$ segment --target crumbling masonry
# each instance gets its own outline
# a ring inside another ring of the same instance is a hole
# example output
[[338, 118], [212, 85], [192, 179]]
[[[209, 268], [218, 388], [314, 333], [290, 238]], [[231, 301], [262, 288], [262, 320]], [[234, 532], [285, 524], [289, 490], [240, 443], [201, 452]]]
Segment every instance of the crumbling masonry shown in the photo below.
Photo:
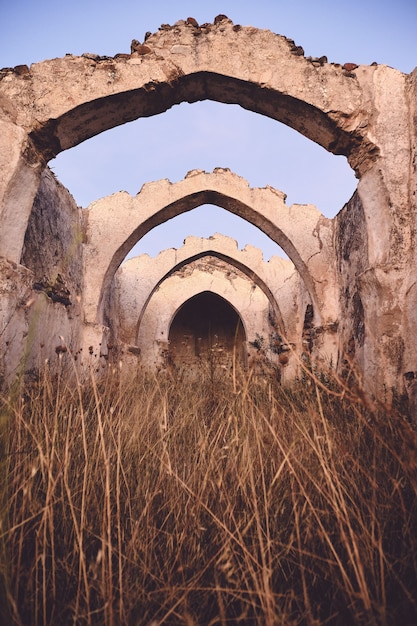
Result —
[[[6, 385], [19, 373], [38, 369], [46, 359], [75, 359], [80, 368], [93, 363], [97, 370], [111, 355], [156, 363], [167, 350], [170, 325], [185, 302], [174, 298], [177, 280], [189, 301], [206, 291], [229, 303], [242, 323], [242, 342], [256, 348], [259, 334], [276, 337], [276, 362], [285, 381], [297, 373], [292, 359], [307, 349], [311, 358], [341, 370], [350, 359], [360, 371], [367, 389], [377, 395], [382, 389], [407, 390], [412, 399], [417, 381], [417, 291], [416, 226], [417, 69], [408, 75], [383, 65], [364, 66], [328, 64], [325, 58], [305, 58], [302, 49], [286, 38], [268, 31], [233, 24], [221, 15], [213, 23], [200, 26], [182, 21], [146, 38], [146, 43], [132, 42], [132, 52], [111, 58], [88, 54], [0, 70], [0, 202], [1, 376]], [[251, 189], [246, 182], [226, 169], [209, 173], [193, 171], [177, 184], [164, 180], [145, 185], [136, 197], [121, 192], [81, 210], [46, 166], [55, 155], [103, 131], [135, 119], [164, 112], [174, 104], [206, 99], [235, 104], [289, 125], [334, 154], [346, 156], [358, 179], [357, 191], [332, 221], [311, 206], [286, 206], [284, 193], [273, 189]], [[206, 203], [218, 205], [255, 224], [280, 245], [292, 261], [264, 263], [253, 249], [239, 252], [231, 241], [217, 236], [210, 240], [187, 240], [183, 249], [121, 265], [127, 253], [151, 228], [184, 211]], [[162, 327], [152, 328], [152, 307], [162, 307], [162, 291], [166, 294]], [[256, 316], [247, 305], [252, 294]], [[226, 283], [234, 284], [234, 301]]]

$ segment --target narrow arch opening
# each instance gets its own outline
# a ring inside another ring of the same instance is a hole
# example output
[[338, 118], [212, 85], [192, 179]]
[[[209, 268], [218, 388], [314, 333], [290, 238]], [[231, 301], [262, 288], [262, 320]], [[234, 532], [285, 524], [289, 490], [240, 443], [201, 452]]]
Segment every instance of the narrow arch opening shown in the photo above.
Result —
[[246, 334], [241, 317], [237, 312], [224, 298], [211, 292], [205, 291], [191, 298], [181, 306], [172, 320], [169, 331], [169, 356], [172, 363], [177, 367], [186, 366], [197, 367], [204, 360], [227, 368], [232, 366], [233, 358], [244, 365], [245, 353]]

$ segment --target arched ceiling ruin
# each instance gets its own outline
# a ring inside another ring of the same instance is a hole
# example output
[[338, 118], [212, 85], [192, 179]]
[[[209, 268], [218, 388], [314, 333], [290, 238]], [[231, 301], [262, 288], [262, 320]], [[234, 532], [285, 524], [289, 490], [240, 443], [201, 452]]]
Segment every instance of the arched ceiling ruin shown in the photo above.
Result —
[[[306, 59], [292, 41], [268, 31], [234, 25], [227, 18], [202, 29], [180, 22], [149, 37], [145, 45], [131, 54], [120, 54], [112, 58], [89, 55], [50, 60], [27, 67], [23, 66], [1, 72], [0, 95], [3, 112], [1, 130], [9, 146], [2, 156], [6, 165], [1, 187], [3, 231], [14, 232], [12, 238], [0, 237], [0, 254], [19, 262], [25, 229], [41, 171], [47, 161], [58, 154], [99, 133], [132, 120], [161, 113], [177, 103], [210, 99], [226, 103], [234, 103], [287, 124], [333, 153], [346, 155], [359, 175], [369, 169], [378, 153], [368, 114], [374, 109], [372, 86], [378, 68], [362, 66], [351, 72], [338, 65]], [[16, 226], [16, 205], [19, 206], [19, 227]]]
[[[80, 57], [68, 56], [32, 65], [30, 69], [21, 68], [6, 73], [5, 97], [13, 101], [19, 123], [27, 129], [35, 145], [47, 159], [103, 131], [128, 121], [162, 112], [179, 102], [208, 99], [237, 104], [287, 124], [336, 154], [352, 155], [358, 168], [366, 156], [353, 155], [365, 140], [366, 96], [357, 75], [338, 65], [306, 59], [292, 41], [270, 31], [235, 25], [226, 19], [197, 31], [189, 24], [180, 22], [170, 28], [164, 28], [147, 38], [146, 45], [129, 54], [119, 54], [112, 58], [87, 55]], [[362, 68], [359, 73], [372, 74], [376, 68]], [[375, 148], [367, 139], [368, 148]]]
[[160, 357], [158, 343], [167, 343], [171, 323], [179, 309], [191, 298], [204, 292], [209, 292], [220, 296], [234, 308], [242, 321], [248, 341], [255, 340], [257, 333], [265, 336], [267, 334], [269, 303], [268, 299], [259, 287], [255, 287], [251, 281], [237, 275], [230, 281], [225, 278], [223, 270], [215, 268], [210, 272], [195, 267], [190, 271], [191, 275], [185, 278], [178, 271], [165, 279], [163, 288], [154, 292], [145, 309], [138, 332], [137, 344], [143, 361], [149, 365], [154, 365]]
[[176, 183], [165, 180], [146, 184], [134, 198], [124, 191], [95, 202], [88, 208], [87, 223], [87, 246], [85, 252], [86, 317], [89, 322], [101, 321], [103, 306], [107, 301], [111, 282], [118, 267], [133, 245], [153, 227], [181, 213], [207, 203], [217, 205], [238, 215], [257, 226], [279, 244], [291, 259], [303, 280], [314, 306], [318, 324], [321, 319], [331, 320], [335, 313], [334, 305], [335, 265], [332, 243], [333, 234], [332, 221], [326, 218], [313, 205], [285, 205], [285, 194], [270, 187], [262, 189], [252, 189], [245, 180], [226, 169], [216, 168], [212, 174], [197, 170], [189, 172], [185, 179]]
[[[199, 188], [192, 176], [172, 185], [167, 181], [144, 187], [135, 200], [125, 193], [117, 196], [118, 206], [108, 212], [100, 227], [106, 235], [119, 210], [126, 220], [133, 219], [133, 228], [121, 226], [119, 243], [107, 260], [100, 250], [104, 242], [90, 229], [91, 240], [84, 243], [85, 285], [92, 288], [92, 294], [84, 292], [83, 313], [93, 341], [101, 342], [101, 313], [113, 275], [130, 247], [148, 230], [167, 219], [203, 203], [218, 204], [259, 226], [287, 252], [303, 279], [322, 325], [340, 319], [339, 337], [343, 346], [349, 342], [352, 324], [343, 322], [343, 316], [353, 317], [352, 301], [361, 301], [363, 341], [360, 347], [365, 380], [370, 388], [396, 386], [399, 376], [407, 375], [407, 380], [417, 380], [417, 366], [414, 330], [409, 321], [417, 307], [415, 281], [417, 262], [417, 196], [416, 192], [417, 118], [417, 70], [407, 76], [387, 66], [344, 66], [304, 57], [303, 50], [290, 40], [269, 31], [235, 25], [229, 20], [220, 18], [202, 28], [182, 21], [148, 37], [146, 43], [112, 58], [89, 54], [0, 70], [0, 254], [5, 270], [6, 292], [13, 295], [3, 314], [9, 325], [21, 300], [21, 288], [10, 269], [21, 263], [25, 232], [46, 163], [54, 156], [103, 131], [138, 118], [158, 114], [179, 103], [208, 99], [235, 104], [285, 123], [333, 153], [345, 155], [360, 180], [354, 202], [349, 202], [332, 222], [310, 208], [286, 207], [283, 196], [272, 190], [244, 190], [241, 182], [227, 190], [218, 182], [228, 175], [195, 175], [197, 182], [211, 176], [210, 181]], [[147, 194], [150, 200], [153, 192], [160, 198], [159, 208], [153, 202], [141, 220], [134, 213]], [[355, 255], [345, 260], [349, 265], [349, 275], [342, 274], [336, 260], [348, 247]], [[363, 232], [359, 238], [351, 208], [360, 207]], [[88, 215], [94, 223], [95, 206]], [[348, 233], [354, 237], [347, 246]]]
[[128, 343], [134, 343], [148, 302], [166, 279], [177, 271], [195, 261], [209, 256], [218, 258], [231, 268], [236, 268], [248, 277], [253, 283], [259, 287], [269, 300], [271, 309], [275, 316], [277, 326], [281, 334], [286, 337], [294, 334], [295, 319], [299, 314], [296, 304], [299, 287], [299, 276], [290, 260], [274, 257], [267, 262], [263, 262], [261, 250], [247, 245], [244, 250], [239, 250], [236, 241], [222, 235], [217, 234], [207, 239], [196, 237], [187, 237], [182, 248], [164, 250], [155, 258], [143, 255], [129, 259], [123, 263], [116, 274], [112, 289], [112, 299], [111, 310], [115, 305], [114, 300], [117, 299], [118, 317], [122, 318], [123, 340]]

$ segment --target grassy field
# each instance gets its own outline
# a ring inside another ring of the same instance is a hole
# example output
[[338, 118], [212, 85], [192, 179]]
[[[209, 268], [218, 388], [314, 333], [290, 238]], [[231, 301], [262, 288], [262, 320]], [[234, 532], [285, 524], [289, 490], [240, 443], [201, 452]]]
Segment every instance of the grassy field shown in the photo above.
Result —
[[2, 578], [0, 623], [32, 626], [81, 625], [235, 624], [296, 625], [417, 625], [417, 435], [403, 414], [366, 400], [357, 386], [354, 393], [337, 380], [307, 375], [288, 389], [253, 372], [227, 377], [223, 370], [210, 369], [195, 381], [178, 372], [150, 375], [140, 371], [125, 379], [113, 372], [101, 383], [67, 384], [63, 372], [43, 379], [2, 400]]

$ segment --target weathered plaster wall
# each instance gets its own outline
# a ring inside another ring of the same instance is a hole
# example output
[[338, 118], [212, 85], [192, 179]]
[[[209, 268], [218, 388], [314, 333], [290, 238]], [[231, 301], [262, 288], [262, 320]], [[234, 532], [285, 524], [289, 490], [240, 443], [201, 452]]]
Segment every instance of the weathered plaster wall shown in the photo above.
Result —
[[20, 266], [3, 260], [1, 285], [2, 293], [1, 299], [3, 362], [3, 380], [11, 381], [15, 374], [42, 369], [46, 361], [54, 368], [61, 361], [67, 362], [70, 358], [66, 351], [76, 354], [81, 345], [82, 333], [82, 285], [83, 281], [81, 213], [70, 193], [56, 179], [47, 168], [43, 173], [29, 221]]
[[409, 185], [408, 193], [410, 212], [411, 240], [409, 254], [409, 271], [404, 278], [404, 285], [405, 291], [402, 312], [401, 326], [404, 343], [403, 368], [404, 381], [412, 409], [417, 417], [417, 342], [411, 339], [416, 336], [417, 322], [417, 68], [408, 76], [408, 96], [410, 105], [409, 114], [409, 131], [410, 147], [408, 157]]
[[56, 282], [60, 283], [60, 293], [50, 294], [55, 296], [55, 301], [61, 301], [65, 304], [70, 303], [75, 306], [80, 299], [83, 281], [83, 264], [82, 260], [83, 248], [83, 239], [82, 212], [67, 189], [60, 183], [49, 169], [44, 169], [25, 235], [21, 264], [33, 271], [36, 284], [47, 283], [52, 286]]
[[[256, 333], [263, 338], [267, 359], [277, 360], [277, 355], [287, 350], [288, 343], [300, 355], [303, 350], [303, 326], [306, 307], [311, 302], [302, 280], [290, 260], [275, 257], [264, 263], [261, 251], [251, 246], [239, 251], [236, 241], [222, 235], [217, 234], [209, 239], [188, 236], [182, 248], [165, 250], [154, 258], [144, 255], [130, 259], [122, 264], [115, 276], [112, 286], [111, 311], [107, 318], [112, 320], [112, 344], [124, 346], [124, 351], [137, 351], [139, 334], [141, 338], [141, 360], [151, 366], [161, 362], [160, 354], [157, 358], [153, 351], [166, 350], [167, 332], [165, 327], [163, 336], [154, 337], [154, 329], [149, 333], [143, 321], [145, 315], [156, 323], [149, 312], [150, 302], [158, 302], [151, 310], [155, 313], [155, 306], [163, 307], [157, 317], [172, 315], [171, 293], [167, 287], [173, 283], [168, 280], [172, 275], [177, 277], [176, 287], [180, 290], [180, 300], [187, 291], [186, 278], [193, 274], [192, 284], [195, 284], [204, 267], [209, 275], [215, 268], [217, 273], [222, 273], [225, 291], [222, 295], [228, 300], [227, 284], [234, 289], [233, 304], [240, 315], [243, 310], [246, 322], [253, 329], [249, 341], [255, 341]], [[267, 322], [263, 319], [254, 303], [258, 288], [268, 303]], [[288, 357], [287, 361], [292, 360], [286, 371], [287, 380], [297, 374], [297, 363]], [[254, 293], [254, 298], [250, 300], [251, 306], [247, 306], [247, 289], [242, 287], [245, 278]], [[146, 349], [145, 342], [148, 335], [155, 343], [153, 348]], [[237, 276], [242, 279], [239, 285], [231, 279]], [[178, 300], [178, 294], [174, 292], [174, 301]], [[275, 350], [269, 351], [273, 342]]]
[[340, 318], [344, 322], [339, 324], [339, 368], [359, 367], [364, 368], [364, 347], [366, 332], [372, 332], [372, 328], [366, 328], [364, 309], [361, 298], [360, 277], [368, 267], [368, 241], [365, 217], [359, 194], [356, 192], [336, 217], [335, 237], [339, 277], [339, 288]]
[[168, 338], [170, 325], [178, 309], [190, 298], [205, 291], [217, 294], [231, 304], [241, 317], [247, 337], [249, 358], [257, 353], [250, 345], [258, 336], [265, 337], [266, 343], [273, 330], [269, 320], [270, 305], [267, 297], [258, 286], [239, 270], [214, 257], [207, 256], [192, 262], [170, 275], [152, 295], [143, 314], [138, 333], [137, 343], [143, 363], [154, 365], [163, 365], [163, 351], [168, 348]]
[[[416, 274], [416, 71], [408, 76], [385, 66], [343, 66], [309, 58], [291, 40], [267, 31], [232, 24], [229, 19], [220, 18], [202, 28], [181, 21], [148, 37], [145, 45], [134, 45], [130, 54], [120, 54], [112, 59], [95, 55], [73, 56], [0, 71], [0, 249], [4, 267], [20, 263], [29, 219], [45, 165], [50, 158], [92, 136], [127, 121], [165, 111], [175, 103], [207, 99], [236, 104], [288, 124], [332, 153], [345, 155], [359, 178], [358, 193], [367, 236], [357, 249], [357, 259], [348, 267], [349, 281], [341, 275], [349, 264], [344, 251], [336, 258], [338, 239], [334, 237], [334, 221], [325, 222], [317, 216], [319, 227], [312, 230], [300, 217], [299, 210], [286, 222], [294, 237], [278, 226], [274, 217], [256, 209], [223, 191], [200, 188], [200, 200], [213, 202], [213, 196], [228, 198], [229, 209], [258, 225], [262, 223], [267, 234], [279, 241], [300, 272], [314, 305], [314, 315], [321, 315], [323, 345], [332, 342], [330, 327], [338, 321], [343, 344], [354, 329], [352, 320], [337, 319], [338, 312], [347, 310], [362, 316], [363, 307], [364, 331], [363, 346], [355, 345], [367, 388], [376, 393], [383, 388], [397, 387], [414, 380], [417, 372], [415, 328], [417, 303]], [[86, 242], [86, 284], [102, 291], [86, 303], [84, 313], [89, 332], [82, 339], [102, 344], [106, 332], [101, 315], [113, 276], [134, 241], [159, 222], [184, 210], [184, 193], [148, 214], [148, 220], [124, 238], [104, 271], [104, 281], [90, 269], [95, 257], [99, 261], [100, 240]], [[6, 294], [4, 320], [13, 318], [12, 298], [17, 305], [25, 291], [25, 271], [16, 267], [2, 288]], [[347, 281], [357, 289], [356, 310], [346, 299]], [[126, 206], [126, 221], [134, 210], [134, 200], [120, 196], [118, 201]], [[317, 240], [310, 253], [306, 251], [311, 242], [296, 240], [304, 230]], [[167, 198], [181, 189], [167, 182]], [[103, 236], [110, 222], [103, 221]], [[187, 179], [181, 185], [193, 187]], [[346, 294], [340, 303], [338, 293]], [[324, 319], [323, 310], [331, 313]], [[325, 271], [325, 254], [329, 261]], [[16, 320], [22, 313], [16, 309]]]
[[11, 384], [17, 375], [21, 373], [21, 369], [26, 367], [25, 349], [28, 344], [29, 321], [30, 311], [28, 305], [32, 298], [32, 273], [21, 266], [4, 259], [0, 259], [0, 319], [1, 337], [0, 385]]

